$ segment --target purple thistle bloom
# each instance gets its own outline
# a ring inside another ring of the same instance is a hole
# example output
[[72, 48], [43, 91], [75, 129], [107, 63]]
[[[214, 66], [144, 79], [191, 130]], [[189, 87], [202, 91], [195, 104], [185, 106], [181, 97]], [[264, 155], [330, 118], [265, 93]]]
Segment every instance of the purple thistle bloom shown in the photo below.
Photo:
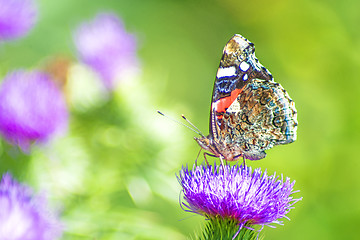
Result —
[[20, 184], [12, 178], [11, 174], [8, 173], [4, 174], [0, 183], [0, 239], [7, 240], [50, 240], [57, 239], [61, 236], [62, 230], [61, 224], [55, 216], [48, 209], [46, 199], [41, 196], [37, 196], [33, 195], [31, 189], [24, 185]]
[[33, 27], [37, 19], [37, 6], [33, 0], [0, 0], [0, 41], [5, 40], [9, 40], [21, 37], [27, 34], [29, 30]]
[[282, 224], [281, 218], [285, 217], [295, 203], [301, 199], [293, 199], [292, 194], [294, 193], [293, 188], [295, 181], [291, 182], [289, 178], [284, 181], [282, 175], [280, 180], [276, 175], [268, 176], [266, 172], [262, 173], [260, 168], [255, 169], [253, 173], [251, 167], [243, 167], [236, 165], [232, 166], [226, 165], [224, 174], [222, 167], [216, 166], [194, 166], [193, 171], [183, 167], [178, 177], [178, 180], [183, 189], [184, 199], [187, 203], [182, 202], [181, 205], [189, 210], [183, 210], [200, 214], [208, 218], [215, 217], [220, 217], [237, 221], [240, 228], [246, 224], [268, 225], [273, 223]]
[[28, 72], [20, 70], [11, 73], [6, 76], [0, 88], [0, 131], [8, 142], [19, 145], [24, 151], [28, 150], [31, 142], [36, 141], [47, 141], [51, 135], [58, 133], [66, 128], [68, 115], [65, 102], [61, 92], [47, 74], [38, 71]]
[[116, 15], [109, 13], [102, 13], [97, 15], [93, 21], [86, 23], [84, 23], [77, 28], [74, 34], [74, 40], [80, 59], [86, 64], [93, 68], [100, 76], [104, 82], [104, 85], [109, 89], [113, 88], [117, 80], [123, 80], [127, 74], [134, 72], [138, 66], [138, 62], [136, 54], [136, 44], [134, 36], [126, 32], [122, 22]]

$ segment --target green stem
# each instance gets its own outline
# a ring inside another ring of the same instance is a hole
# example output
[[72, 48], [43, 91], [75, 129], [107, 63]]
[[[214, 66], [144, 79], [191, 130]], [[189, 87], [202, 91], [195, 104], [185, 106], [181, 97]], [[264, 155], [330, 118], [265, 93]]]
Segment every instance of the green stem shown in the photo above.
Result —
[[251, 230], [245, 227], [251, 227], [251, 224], [245, 224], [239, 232], [239, 226], [238, 222], [237, 222], [232, 219], [224, 219], [220, 217], [213, 217], [208, 220], [201, 236], [197, 236], [196, 239], [201, 240], [251, 240], [262, 239], [262, 237], [257, 238], [259, 234], [257, 231]]

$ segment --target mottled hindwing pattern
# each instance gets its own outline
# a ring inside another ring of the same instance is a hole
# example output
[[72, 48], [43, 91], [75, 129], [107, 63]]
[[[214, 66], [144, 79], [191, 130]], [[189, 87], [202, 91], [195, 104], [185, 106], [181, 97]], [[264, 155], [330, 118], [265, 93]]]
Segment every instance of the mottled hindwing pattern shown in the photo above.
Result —
[[290, 143], [296, 140], [296, 126], [297, 126], [295, 105], [285, 90], [280, 84], [270, 81], [255, 79], [243, 89], [243, 91], [225, 112], [222, 119], [217, 127], [220, 134], [218, 136], [217, 141], [224, 142], [228, 145], [233, 145], [242, 150], [246, 159], [257, 160], [265, 157], [265, 150], [272, 148], [274, 145]]

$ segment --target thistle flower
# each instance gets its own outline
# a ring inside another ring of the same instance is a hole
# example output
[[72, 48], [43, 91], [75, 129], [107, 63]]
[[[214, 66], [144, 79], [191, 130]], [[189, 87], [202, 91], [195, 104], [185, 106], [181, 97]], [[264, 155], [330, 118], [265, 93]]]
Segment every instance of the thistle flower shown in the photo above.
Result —
[[274, 223], [283, 224], [281, 218], [287, 218], [286, 214], [293, 208], [292, 206], [301, 199], [294, 199], [291, 195], [294, 193], [293, 188], [295, 181], [291, 182], [289, 178], [283, 179], [283, 177], [279, 178], [275, 174], [268, 176], [266, 172], [262, 173], [260, 168], [256, 169], [252, 171], [251, 167], [242, 167], [238, 165], [230, 166], [226, 165], [224, 169], [215, 165], [213, 166], [194, 166], [192, 170], [183, 167], [178, 177], [178, 180], [183, 189], [184, 199], [187, 203], [183, 202], [181, 204], [185, 211], [193, 212], [204, 216], [209, 219], [218, 218], [235, 221], [239, 227], [239, 231], [243, 226], [247, 227], [251, 225], [269, 225]]
[[21, 37], [27, 34], [32, 27], [35, 23], [37, 18], [37, 7], [33, 0], [0, 0], [0, 40], [9, 40]]
[[24, 185], [20, 184], [12, 178], [11, 174], [8, 173], [3, 175], [0, 184], [0, 239], [10, 240], [47, 240], [58, 239], [61, 235], [62, 230], [61, 225], [55, 216], [48, 209], [46, 199], [43, 197], [33, 195], [31, 189]]
[[31, 142], [36, 141], [44, 142], [56, 133], [58, 133], [66, 128], [68, 115], [65, 103], [61, 93], [54, 83], [47, 74], [38, 71], [28, 72], [18, 70], [6, 75], [0, 88], [0, 132], [8, 142], [19, 145], [24, 151], [28, 150]]
[[138, 63], [136, 55], [136, 44], [134, 36], [125, 31], [122, 21], [117, 16], [111, 13], [101, 13], [96, 16], [95, 19], [88, 23], [84, 23], [77, 28], [74, 34], [74, 40], [80, 59], [92, 68], [99, 74], [103, 81], [105, 86], [110, 89], [114, 86], [117, 80], [123, 80], [127, 77], [126, 75], [136, 71]]

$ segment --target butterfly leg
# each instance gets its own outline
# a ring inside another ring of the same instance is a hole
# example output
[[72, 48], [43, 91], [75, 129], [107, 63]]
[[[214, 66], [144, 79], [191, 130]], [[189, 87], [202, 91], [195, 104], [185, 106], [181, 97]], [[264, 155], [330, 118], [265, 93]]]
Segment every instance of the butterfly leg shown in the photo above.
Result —
[[243, 165], [242, 163], [244, 169], [245, 167], [246, 169], [246, 159], [244, 155], [243, 157]]
[[197, 161], [201, 152], [202, 148], [201, 147], [198, 153], [195, 161], [195, 165], [197, 166]]
[[[223, 158], [220, 154], [219, 160], [220, 159], [222, 168], [223, 170], [224, 175], [225, 173], [225, 167]], [[226, 163], [227, 165], [227, 160]]]
[[215, 157], [217, 157], [215, 155], [207, 153], [208, 152], [204, 152], [204, 158], [208, 166], [210, 166], [210, 165], [207, 160], [206, 155], [208, 156]]

